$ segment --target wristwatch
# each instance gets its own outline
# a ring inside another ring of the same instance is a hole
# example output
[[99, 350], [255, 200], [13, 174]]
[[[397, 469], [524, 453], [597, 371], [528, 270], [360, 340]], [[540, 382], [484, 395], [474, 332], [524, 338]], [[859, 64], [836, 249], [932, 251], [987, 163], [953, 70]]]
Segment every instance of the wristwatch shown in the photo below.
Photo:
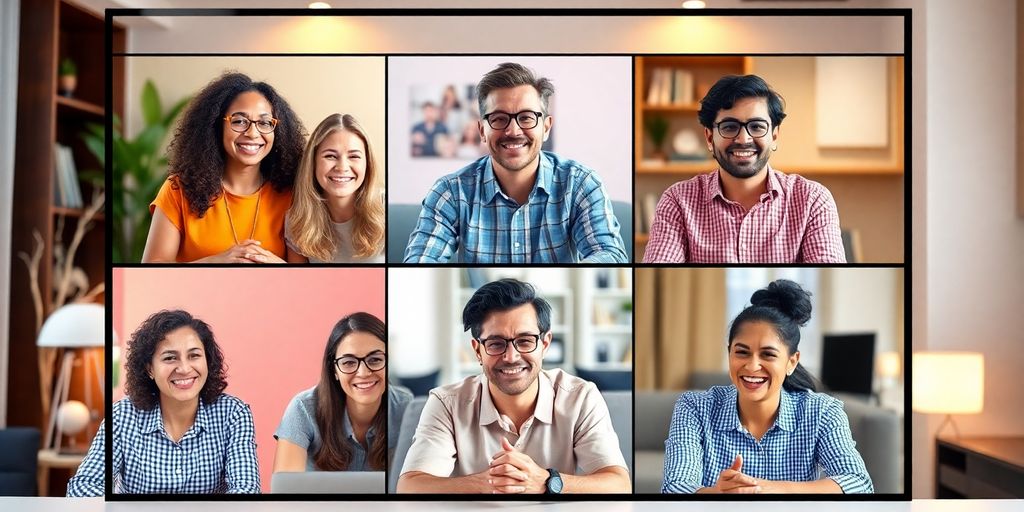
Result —
[[561, 494], [563, 487], [563, 482], [559, 473], [555, 468], [548, 468], [547, 470], [550, 476], [545, 482], [545, 494]]

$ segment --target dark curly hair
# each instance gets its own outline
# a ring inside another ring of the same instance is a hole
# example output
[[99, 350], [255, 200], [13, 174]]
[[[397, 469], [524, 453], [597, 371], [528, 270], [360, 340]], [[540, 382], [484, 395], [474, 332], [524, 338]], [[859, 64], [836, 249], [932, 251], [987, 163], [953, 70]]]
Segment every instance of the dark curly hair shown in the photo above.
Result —
[[148, 373], [158, 343], [164, 339], [168, 333], [182, 327], [190, 327], [195, 331], [202, 342], [206, 358], [208, 371], [205, 383], [200, 392], [200, 397], [205, 404], [214, 403], [221, 395], [227, 386], [226, 373], [227, 368], [222, 351], [219, 347], [208, 324], [183, 310], [163, 310], [149, 316], [131, 336], [128, 342], [125, 366], [125, 392], [135, 407], [141, 410], [152, 410], [159, 402], [159, 389]]
[[721, 78], [712, 86], [706, 95], [701, 101], [698, 116], [699, 121], [705, 128], [714, 129], [714, 123], [719, 111], [733, 108], [734, 104], [741, 99], [753, 97], [766, 98], [772, 128], [780, 126], [786, 115], [784, 111], [785, 105], [783, 98], [767, 84], [763, 78], [752, 75], [728, 75]]
[[246, 74], [226, 73], [212, 81], [196, 95], [185, 109], [168, 150], [168, 166], [173, 185], [182, 189], [193, 213], [201, 218], [222, 190], [221, 179], [226, 163], [223, 142], [224, 118], [230, 105], [238, 95], [251, 90], [263, 95], [272, 106], [272, 115], [280, 121], [275, 129], [272, 149], [260, 164], [261, 175], [275, 190], [284, 191], [291, 189], [304, 146], [305, 130], [300, 120], [283, 97], [271, 86], [263, 82], [253, 82]]

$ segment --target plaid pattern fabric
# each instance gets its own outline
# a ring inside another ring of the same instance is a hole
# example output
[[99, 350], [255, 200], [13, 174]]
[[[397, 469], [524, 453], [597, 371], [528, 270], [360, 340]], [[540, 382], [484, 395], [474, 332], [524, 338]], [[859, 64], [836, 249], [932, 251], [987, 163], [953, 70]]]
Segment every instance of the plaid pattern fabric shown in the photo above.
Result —
[[[194, 424], [177, 443], [171, 441], [163, 427], [159, 405], [150, 411], [139, 410], [126, 398], [112, 404], [112, 446], [113, 488], [115, 493], [149, 494], [176, 493], [208, 494], [215, 493], [261, 493], [253, 418], [248, 405], [231, 395], [223, 394], [214, 403], [206, 404], [201, 401]], [[104, 494], [105, 450], [105, 430], [102, 424], [86, 456], [76, 474], [68, 483], [67, 496], [100, 496]]]
[[822, 393], [782, 391], [779, 410], [775, 423], [758, 442], [740, 423], [737, 406], [738, 393], [734, 386], [715, 386], [704, 392], [685, 392], [676, 403], [666, 444], [663, 493], [695, 493], [700, 487], [714, 487], [720, 473], [731, 466], [737, 454], [742, 456], [742, 472], [757, 479], [788, 481], [814, 481], [824, 476], [832, 479], [847, 493], [873, 493], [873, 485], [862, 458], [855, 448], [848, 421], [841, 401]]
[[643, 261], [651, 263], [846, 263], [837, 209], [831, 193], [823, 186], [800, 176], [783, 174], [769, 167], [767, 191], [760, 196], [760, 202], [747, 211], [738, 203], [726, 199], [721, 188], [719, 170], [677, 183], [667, 189], [658, 203]]
[[486, 156], [457, 171], [438, 180], [424, 199], [416, 227], [410, 237], [404, 259], [406, 263], [447, 263], [460, 248], [463, 263], [568, 263], [580, 261], [599, 263], [627, 263], [618, 223], [600, 180], [594, 171], [572, 160], [562, 159], [553, 153], [542, 151], [535, 185], [525, 204], [521, 205], [501, 191], [494, 173], [490, 157]]

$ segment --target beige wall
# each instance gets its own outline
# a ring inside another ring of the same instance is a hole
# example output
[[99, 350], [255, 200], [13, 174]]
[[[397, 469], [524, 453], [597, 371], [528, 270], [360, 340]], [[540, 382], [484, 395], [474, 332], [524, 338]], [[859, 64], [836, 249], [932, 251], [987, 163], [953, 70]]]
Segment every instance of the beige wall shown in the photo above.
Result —
[[127, 57], [126, 126], [130, 135], [139, 131], [142, 121], [138, 103], [143, 85], [148, 78], [154, 81], [165, 108], [185, 96], [194, 94], [210, 81], [227, 70], [235, 70], [247, 74], [253, 79], [269, 83], [285, 98], [303, 122], [307, 132], [311, 132], [324, 117], [335, 112], [350, 113], [358, 119], [368, 134], [379, 162], [383, 162], [384, 124], [384, 57], [243, 57]]

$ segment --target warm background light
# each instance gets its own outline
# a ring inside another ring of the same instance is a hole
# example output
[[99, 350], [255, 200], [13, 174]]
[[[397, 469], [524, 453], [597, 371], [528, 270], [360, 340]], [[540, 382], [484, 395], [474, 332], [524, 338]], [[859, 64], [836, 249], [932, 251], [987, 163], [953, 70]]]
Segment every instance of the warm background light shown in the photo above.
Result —
[[706, 7], [706, 3], [702, 0], [687, 0], [682, 3], [682, 7], [688, 9], [701, 9]]
[[901, 372], [901, 363], [899, 354], [896, 352], [885, 352], [880, 354], [878, 360], [878, 374], [883, 377], [890, 378], [895, 378], [899, 376]]
[[913, 410], [924, 413], [961, 414], [979, 413], [983, 410], [984, 388], [984, 360], [982, 354], [970, 352], [923, 352], [913, 354]]
[[311, 2], [308, 7], [312, 9], [327, 9], [331, 8], [330, 4], [329, 4], [325, 2]]

